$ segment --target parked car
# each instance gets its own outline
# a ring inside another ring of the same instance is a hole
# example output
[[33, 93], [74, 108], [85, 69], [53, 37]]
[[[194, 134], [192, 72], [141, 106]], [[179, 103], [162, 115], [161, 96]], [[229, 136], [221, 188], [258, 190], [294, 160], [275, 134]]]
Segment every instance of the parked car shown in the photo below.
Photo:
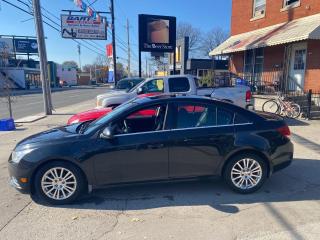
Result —
[[[69, 119], [67, 123], [69, 125], [77, 123], [80, 123], [89, 121], [93, 121], [105, 115], [110, 113], [114, 108], [110, 107], [106, 108], [98, 108], [94, 109], [79, 113], [74, 115], [70, 118]], [[157, 95], [160, 95], [157, 93], [151, 93], [147, 94], [143, 94], [138, 96], [138, 98], [149, 97]]]
[[[125, 184], [138, 182], [178, 180], [201, 177], [222, 176], [227, 184], [235, 191], [245, 194], [258, 190], [272, 173], [290, 165], [293, 157], [293, 145], [289, 138], [290, 130], [281, 117], [264, 113], [257, 114], [226, 102], [204, 98], [185, 96], [165, 96], [161, 95], [132, 100], [122, 105], [103, 117], [91, 123], [75, 124], [50, 130], [30, 137], [17, 144], [9, 159], [9, 172], [11, 185], [22, 191], [31, 193], [52, 204], [63, 204], [70, 203], [89, 190], [116, 184]], [[140, 112], [150, 112], [141, 117]]]
[[140, 83], [130, 90], [126, 92], [123, 91], [111, 92], [97, 96], [96, 100], [96, 104], [97, 108], [106, 107], [111, 107], [118, 106], [127, 101], [134, 98], [139, 95], [143, 94], [152, 93], [159, 93], [165, 94], [178, 93], [182, 93], [186, 95], [190, 95], [207, 96], [218, 99], [225, 100], [245, 108], [252, 106], [252, 99], [250, 87], [243, 85], [238, 85], [230, 87], [206, 88], [198, 88], [198, 79], [191, 75], [172, 75], [174, 76], [161, 77], [148, 79]]

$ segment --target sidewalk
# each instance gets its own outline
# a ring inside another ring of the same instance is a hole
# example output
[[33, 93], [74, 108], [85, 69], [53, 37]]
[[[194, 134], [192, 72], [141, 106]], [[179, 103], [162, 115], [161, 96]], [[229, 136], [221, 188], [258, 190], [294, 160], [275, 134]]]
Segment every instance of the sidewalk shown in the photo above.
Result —
[[207, 182], [194, 182], [145, 186], [134, 186], [96, 191], [82, 201], [72, 205], [57, 207], [41, 206], [32, 201], [28, 195], [22, 195], [7, 185], [7, 160], [16, 143], [28, 136], [57, 126], [64, 125], [72, 114], [89, 109], [95, 104], [91, 100], [75, 105], [58, 109], [54, 115], [30, 124], [22, 124], [15, 132], [0, 132], [0, 239], [68, 239], [72, 240], [103, 239], [131, 239], [135, 240], [146, 239], [176, 239], [180, 240], [199, 239], [317, 239], [319, 234], [320, 218], [319, 206], [320, 202], [320, 177], [319, 173], [320, 155], [320, 121], [290, 121], [289, 124], [293, 134], [292, 138], [295, 144], [295, 159], [293, 164], [287, 169], [272, 176], [261, 190], [255, 194], [243, 195], [232, 193], [221, 181]]

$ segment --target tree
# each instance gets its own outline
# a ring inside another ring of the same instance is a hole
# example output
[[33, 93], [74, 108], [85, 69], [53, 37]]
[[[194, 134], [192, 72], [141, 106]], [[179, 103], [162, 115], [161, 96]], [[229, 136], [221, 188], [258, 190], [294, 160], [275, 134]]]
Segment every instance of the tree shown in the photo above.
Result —
[[219, 27], [215, 28], [214, 28], [205, 34], [204, 35], [201, 41], [200, 48], [200, 49], [203, 54], [203, 55], [208, 56], [211, 51], [215, 48], [221, 44], [228, 38], [229, 34], [223, 29]]
[[68, 60], [70, 61], [65, 61], [61, 64], [63, 65], [78, 69], [79, 67], [78, 68], [78, 63], [72, 60]]
[[189, 37], [189, 51], [192, 52], [193, 52], [198, 49], [201, 38], [201, 30], [193, 26], [189, 23], [185, 22], [180, 22], [177, 27], [177, 39], [181, 39], [185, 37]]

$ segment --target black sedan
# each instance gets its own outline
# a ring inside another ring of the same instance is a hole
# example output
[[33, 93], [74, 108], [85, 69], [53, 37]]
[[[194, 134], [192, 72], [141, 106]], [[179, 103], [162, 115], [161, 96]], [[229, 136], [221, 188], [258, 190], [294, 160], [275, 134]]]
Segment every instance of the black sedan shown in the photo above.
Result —
[[241, 193], [250, 193], [258, 190], [272, 173], [290, 165], [293, 157], [293, 146], [289, 138], [290, 130], [284, 121], [277, 116], [263, 113], [258, 114], [241, 108], [226, 102], [204, 98], [180, 96], [158, 96], [140, 99], [135, 99], [120, 106], [110, 113], [94, 122], [77, 124], [50, 130], [30, 137], [18, 143], [9, 160], [10, 183], [17, 189], [34, 194], [52, 204], [65, 204], [73, 201], [89, 189], [118, 184], [153, 181], [180, 180], [201, 177], [222, 176], [230, 187], [234, 190]]

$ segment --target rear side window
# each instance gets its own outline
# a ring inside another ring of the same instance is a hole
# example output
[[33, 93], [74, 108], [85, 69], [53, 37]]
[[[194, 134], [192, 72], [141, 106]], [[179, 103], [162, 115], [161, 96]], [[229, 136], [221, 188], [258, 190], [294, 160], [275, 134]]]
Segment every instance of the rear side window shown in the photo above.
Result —
[[169, 91], [172, 92], [188, 92], [190, 90], [190, 86], [189, 81], [187, 78], [169, 78]]
[[234, 113], [231, 112], [221, 108], [218, 108], [217, 111], [217, 124], [218, 126], [225, 125], [233, 125], [234, 121]]
[[247, 118], [241, 114], [237, 113], [236, 112], [235, 117], [234, 123], [237, 124], [241, 124], [252, 123], [247, 119], [249, 118]]
[[203, 127], [210, 126], [216, 126], [216, 107], [211, 105], [207, 105], [188, 103], [178, 103], [176, 106], [177, 115], [176, 116], [176, 129], [191, 128]]

